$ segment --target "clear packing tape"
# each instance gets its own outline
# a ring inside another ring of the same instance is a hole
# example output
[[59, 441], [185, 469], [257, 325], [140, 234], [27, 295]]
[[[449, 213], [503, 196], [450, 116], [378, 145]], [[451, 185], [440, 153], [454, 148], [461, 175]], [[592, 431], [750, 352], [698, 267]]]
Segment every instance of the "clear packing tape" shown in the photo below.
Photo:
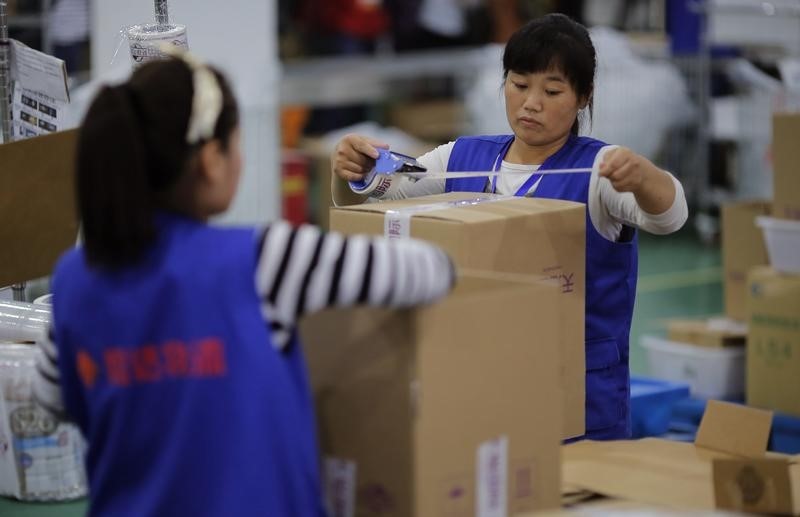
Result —
[[86, 445], [78, 429], [72, 424], [60, 423], [51, 415], [36, 404], [33, 398], [33, 383], [36, 355], [41, 352], [33, 345], [0, 343], [0, 494], [28, 501], [63, 501], [85, 496], [88, 491], [84, 463]]
[[135, 67], [154, 60], [163, 59], [167, 57], [159, 47], [163, 44], [170, 44], [188, 50], [188, 40], [186, 26], [178, 24], [161, 25], [157, 23], [130, 25], [120, 30], [120, 42], [112, 60], [114, 61], [124, 40], [128, 41], [131, 58]]
[[512, 196], [489, 194], [483, 194], [474, 198], [455, 201], [446, 201], [412, 206], [396, 209], [386, 210], [384, 217], [384, 236], [391, 239], [395, 239], [410, 238], [410, 233], [411, 219], [415, 214], [455, 208], [460, 208], [482, 204], [502, 201], [515, 198]]

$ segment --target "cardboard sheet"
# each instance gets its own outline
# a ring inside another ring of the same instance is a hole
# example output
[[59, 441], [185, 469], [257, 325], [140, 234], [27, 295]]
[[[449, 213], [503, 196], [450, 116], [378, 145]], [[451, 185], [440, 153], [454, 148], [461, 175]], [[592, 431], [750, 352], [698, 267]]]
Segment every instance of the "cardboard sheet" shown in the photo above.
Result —
[[78, 231], [78, 225], [74, 197], [74, 160], [76, 137], [76, 131], [68, 131], [0, 145], [0, 251], [0, 287], [49, 275], [59, 256], [67, 249], [75, 244]]

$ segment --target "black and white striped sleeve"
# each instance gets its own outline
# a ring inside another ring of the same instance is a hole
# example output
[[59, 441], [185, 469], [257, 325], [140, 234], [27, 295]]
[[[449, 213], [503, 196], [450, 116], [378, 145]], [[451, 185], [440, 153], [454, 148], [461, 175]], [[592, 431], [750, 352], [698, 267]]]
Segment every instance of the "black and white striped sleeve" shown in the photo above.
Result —
[[281, 348], [287, 344], [298, 320], [301, 316], [329, 307], [345, 307], [359, 304], [399, 308], [432, 302], [448, 293], [455, 282], [455, 269], [447, 254], [434, 245], [412, 239], [396, 240], [360, 235], [347, 237], [336, 232], [324, 233], [318, 227], [307, 225], [295, 227], [285, 222], [279, 222], [266, 227], [260, 236], [256, 278], [256, 288], [262, 303], [262, 312], [271, 325], [275, 346]]
[[49, 329], [44, 338], [37, 343], [37, 349], [36, 362], [32, 388], [34, 399], [38, 404], [60, 420], [66, 420], [63, 400], [59, 381], [58, 354], [53, 338], [52, 329]]

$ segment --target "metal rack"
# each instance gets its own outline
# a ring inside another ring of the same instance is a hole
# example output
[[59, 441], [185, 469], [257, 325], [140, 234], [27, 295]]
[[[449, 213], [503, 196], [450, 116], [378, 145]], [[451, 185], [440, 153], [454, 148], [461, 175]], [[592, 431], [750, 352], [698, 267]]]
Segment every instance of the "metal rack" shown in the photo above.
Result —
[[16, 14], [8, 21], [8, 29], [37, 29], [41, 31], [41, 50], [48, 54], [52, 53], [53, 46], [48, 25], [48, 14], [54, 0], [40, 0], [39, 5], [39, 14]]
[[10, 85], [10, 44], [8, 32], [7, 7], [7, 0], [0, 0], [0, 125], [2, 129], [3, 144], [11, 141], [11, 123], [9, 97], [11, 92]]
[[396, 81], [419, 77], [469, 79], [488, 64], [486, 54], [482, 48], [462, 48], [440, 51], [425, 51], [408, 54], [321, 58], [284, 63], [282, 71], [280, 101], [282, 105], [303, 104], [318, 106], [333, 106], [384, 100]]
[[[13, 138], [11, 126], [10, 99], [11, 90], [10, 71], [10, 42], [8, 34], [7, 0], [0, 0], [0, 127], [2, 132], [3, 144], [11, 142]], [[24, 299], [25, 284], [15, 284], [12, 288], [14, 300], [20, 301]]]

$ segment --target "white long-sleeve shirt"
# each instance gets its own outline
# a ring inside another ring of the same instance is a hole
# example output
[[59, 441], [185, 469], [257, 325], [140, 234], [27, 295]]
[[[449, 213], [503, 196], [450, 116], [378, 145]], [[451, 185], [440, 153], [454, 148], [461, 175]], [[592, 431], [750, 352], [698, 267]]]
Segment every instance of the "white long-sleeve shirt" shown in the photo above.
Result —
[[[617, 241], [624, 226], [630, 226], [655, 234], [667, 234], [679, 230], [688, 218], [688, 209], [682, 185], [674, 176], [670, 175], [675, 186], [675, 197], [671, 207], [661, 214], [650, 214], [640, 208], [632, 192], [617, 192], [608, 179], [599, 176], [599, 168], [605, 154], [618, 146], [608, 145], [599, 151], [593, 163], [588, 196], [588, 210], [591, 222], [600, 234], [611, 241]], [[424, 179], [415, 181], [406, 176], [383, 176], [379, 199], [401, 199], [445, 193], [445, 179]], [[514, 195], [540, 166], [513, 164], [502, 160], [500, 172], [516, 172], [520, 174], [499, 175], [495, 192], [502, 195]], [[436, 148], [418, 159], [430, 172], [445, 172], [447, 167], [454, 145], [454, 141]], [[533, 195], [539, 184], [538, 180], [526, 194]]]

